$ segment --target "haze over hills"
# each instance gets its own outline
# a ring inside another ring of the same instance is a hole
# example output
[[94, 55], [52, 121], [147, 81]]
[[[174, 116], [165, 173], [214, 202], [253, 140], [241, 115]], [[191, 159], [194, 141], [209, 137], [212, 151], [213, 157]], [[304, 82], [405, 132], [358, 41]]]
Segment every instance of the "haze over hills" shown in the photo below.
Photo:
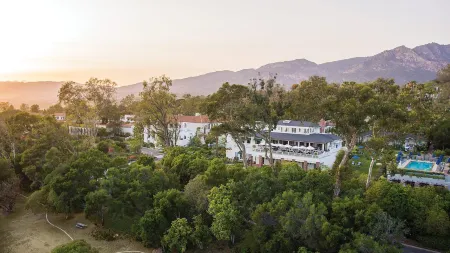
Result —
[[[245, 69], [237, 71], [217, 71], [198, 76], [174, 80], [172, 90], [176, 94], [189, 93], [195, 95], [206, 95], [214, 92], [225, 82], [245, 84], [252, 78], [260, 76], [265, 77], [276, 73], [278, 82], [288, 87], [313, 75], [325, 76], [329, 82], [336, 82], [351, 81], [364, 82], [371, 81], [379, 77], [394, 78], [398, 84], [403, 84], [413, 80], [420, 82], [428, 81], [434, 79], [437, 71], [450, 63], [450, 45], [442, 45], [435, 43], [431, 43], [411, 48], [403, 46], [381, 52], [373, 56], [352, 58], [319, 64], [303, 59], [267, 64], [256, 69]], [[0, 82], [0, 101], [6, 100], [16, 105], [25, 102], [29, 104], [38, 103], [43, 107], [56, 102], [60, 82], [37, 82], [29, 83], [7, 82]], [[118, 87], [118, 98], [124, 97], [129, 94], [138, 94], [142, 88], [142, 83]]]

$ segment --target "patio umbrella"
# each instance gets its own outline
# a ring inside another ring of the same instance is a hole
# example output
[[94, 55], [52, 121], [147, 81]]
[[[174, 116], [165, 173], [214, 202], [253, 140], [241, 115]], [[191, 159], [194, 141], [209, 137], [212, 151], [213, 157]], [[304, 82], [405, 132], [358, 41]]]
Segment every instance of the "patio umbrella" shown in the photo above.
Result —
[[306, 147], [306, 149], [310, 150], [314, 150], [315, 148], [311, 146], [307, 146], [309, 147]]
[[358, 146], [359, 149], [363, 149], [365, 147], [363, 146]]
[[299, 149], [301, 147], [295, 146], [293, 146], [292, 149]]
[[270, 146], [275, 147], [279, 147], [281, 145], [279, 144], [273, 144]]
[[306, 149], [306, 147], [302, 145], [303, 146], [298, 147], [301, 149]]
[[288, 144], [283, 146], [287, 148], [292, 148], [292, 146]]
[[361, 158], [357, 155], [355, 155], [351, 158], [357, 160], [357, 159]]

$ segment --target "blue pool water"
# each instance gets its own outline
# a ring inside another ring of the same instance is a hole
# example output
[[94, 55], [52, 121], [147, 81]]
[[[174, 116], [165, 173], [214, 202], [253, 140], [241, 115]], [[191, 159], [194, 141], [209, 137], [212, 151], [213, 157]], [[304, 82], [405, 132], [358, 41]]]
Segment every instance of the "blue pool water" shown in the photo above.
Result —
[[410, 161], [405, 168], [408, 169], [420, 170], [427, 171], [431, 171], [432, 167], [433, 167], [433, 163], [428, 162], [416, 161]]

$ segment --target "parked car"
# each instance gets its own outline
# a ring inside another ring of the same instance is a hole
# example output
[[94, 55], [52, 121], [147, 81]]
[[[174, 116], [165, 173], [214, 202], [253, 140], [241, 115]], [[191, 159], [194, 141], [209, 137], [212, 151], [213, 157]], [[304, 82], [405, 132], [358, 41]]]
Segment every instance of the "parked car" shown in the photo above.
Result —
[[75, 227], [76, 226], [78, 228], [83, 229], [87, 227], [87, 225], [82, 223], [76, 223]]

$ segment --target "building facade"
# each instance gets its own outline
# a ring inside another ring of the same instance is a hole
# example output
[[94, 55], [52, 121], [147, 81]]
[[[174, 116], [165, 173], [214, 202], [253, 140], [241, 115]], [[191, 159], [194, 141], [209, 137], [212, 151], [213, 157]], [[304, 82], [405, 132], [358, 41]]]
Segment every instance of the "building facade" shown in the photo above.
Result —
[[[329, 133], [333, 126], [329, 123], [322, 121], [318, 124], [310, 122], [298, 121], [284, 120], [278, 122], [277, 128], [271, 133], [273, 158], [275, 161], [290, 161], [298, 163], [302, 168], [307, 169], [319, 168], [324, 165], [330, 167], [332, 166], [336, 158], [338, 151], [342, 149], [342, 141], [340, 137]], [[230, 136], [227, 137], [226, 152], [227, 158], [237, 160], [246, 159], [249, 163], [259, 166], [270, 164], [268, 146], [262, 138], [253, 137], [248, 139], [245, 144], [247, 156], [246, 158], [242, 157], [242, 153], [237, 145]]]
[[54, 113], [53, 115], [56, 120], [60, 122], [65, 121], [66, 119], [66, 114], [64, 113]]
[[[191, 116], [179, 115], [177, 118], [177, 123], [171, 126], [171, 131], [176, 139], [176, 146], [187, 146], [192, 138], [199, 137], [201, 141], [204, 141], [204, 137], [210, 132], [213, 126], [219, 124], [210, 121], [208, 117], [209, 116], [197, 114], [195, 116]], [[149, 143], [153, 143], [156, 147], [161, 145], [158, 141], [151, 127], [145, 127], [144, 130], [144, 142]]]

